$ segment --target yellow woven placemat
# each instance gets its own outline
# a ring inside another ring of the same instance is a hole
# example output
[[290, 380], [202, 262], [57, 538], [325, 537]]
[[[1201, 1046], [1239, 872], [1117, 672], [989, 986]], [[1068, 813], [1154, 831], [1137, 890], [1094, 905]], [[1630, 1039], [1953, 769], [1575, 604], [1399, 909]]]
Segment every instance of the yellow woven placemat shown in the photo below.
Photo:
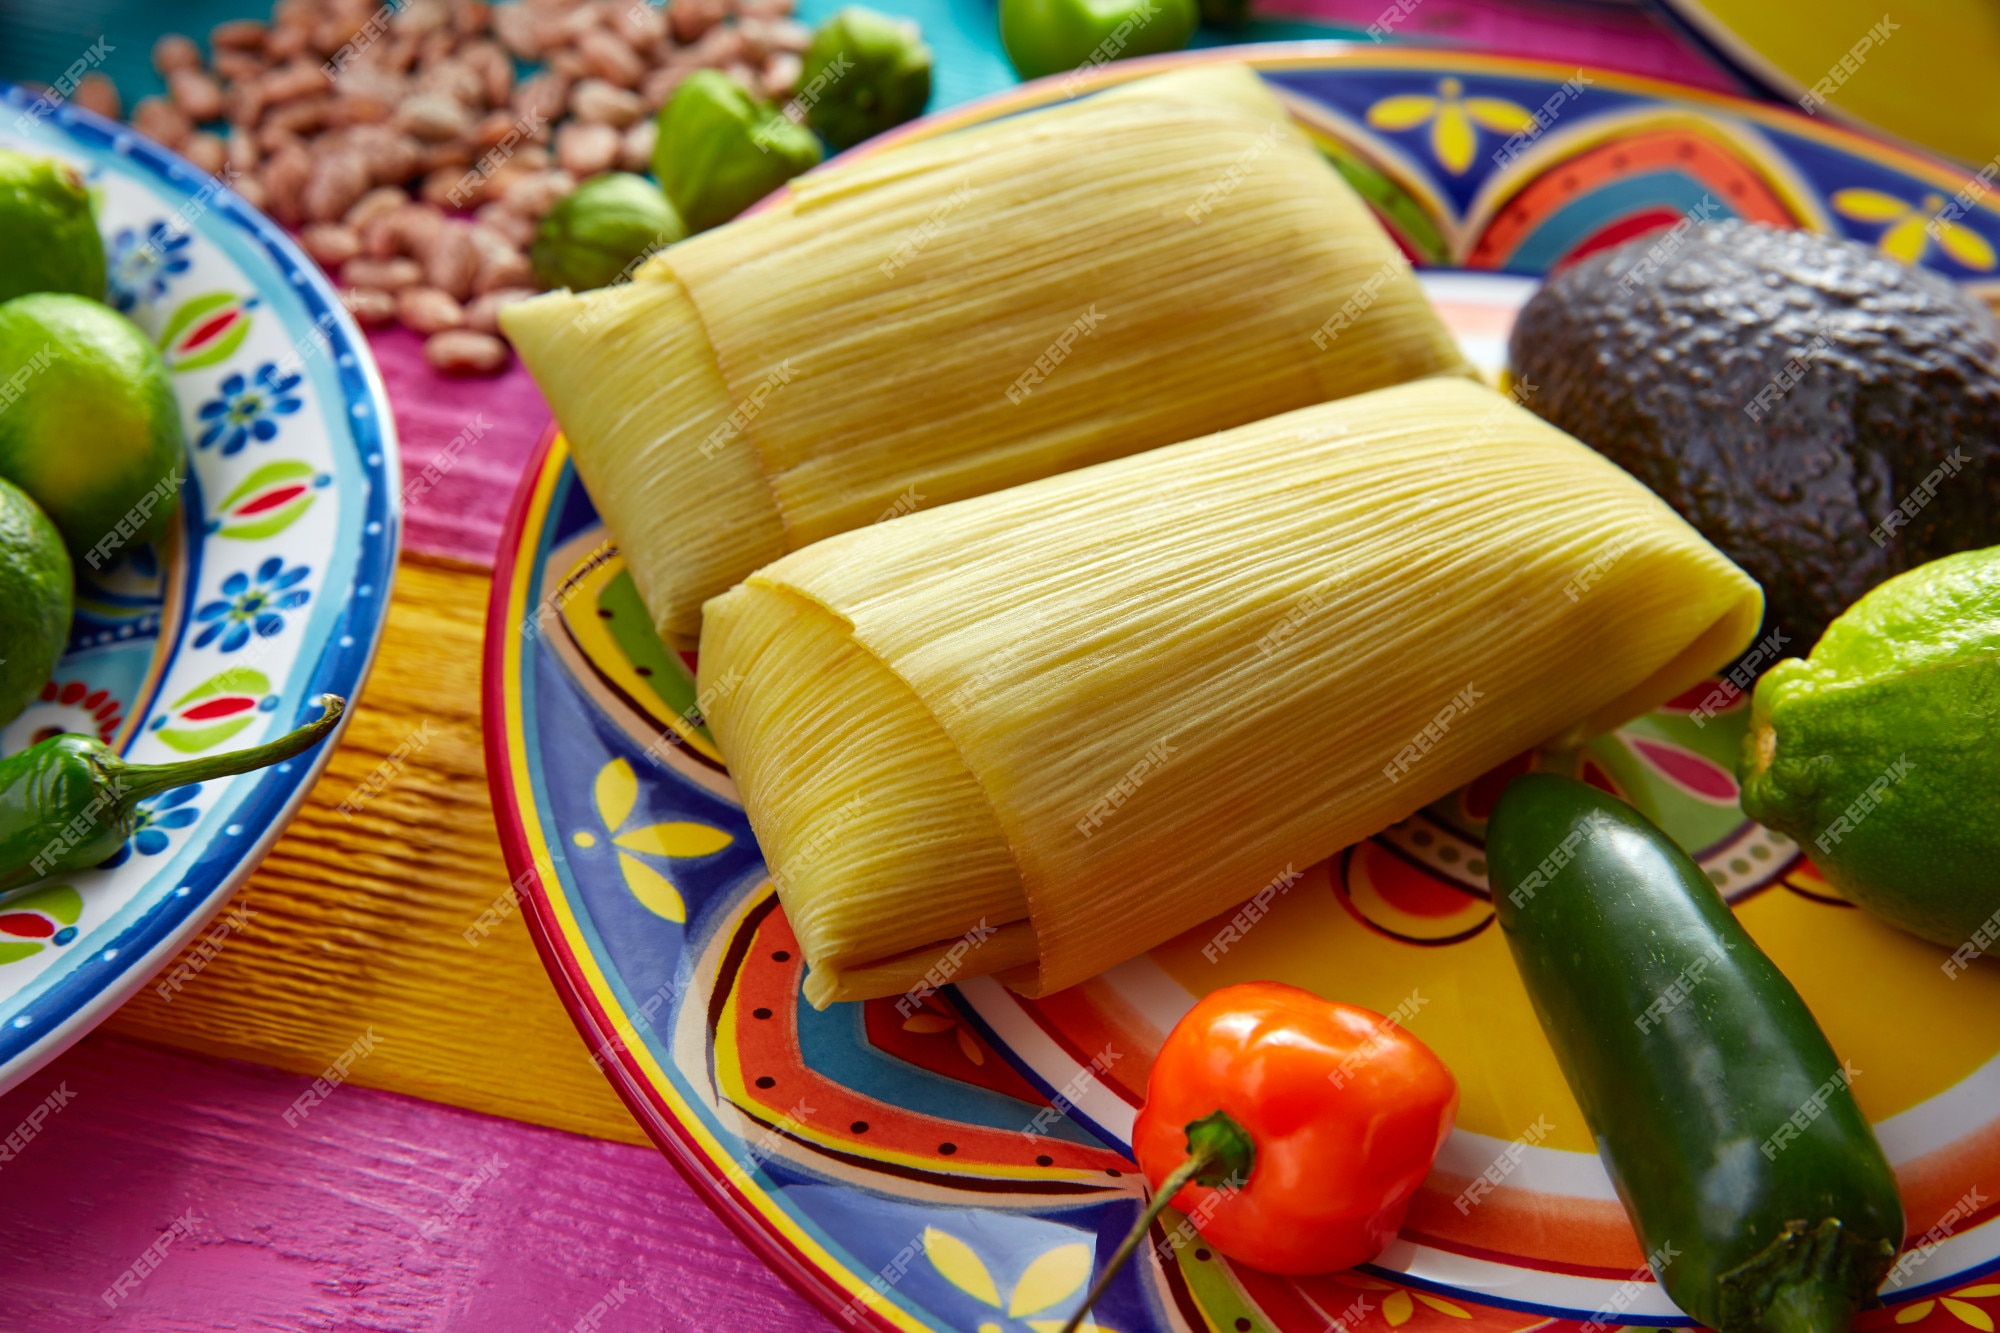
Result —
[[[422, 557], [404, 557], [378, 658], [339, 748], [297, 818], [234, 900], [249, 916], [187, 984], [165, 996], [151, 983], [105, 1023], [109, 1030], [162, 1045], [317, 1075], [372, 1027], [376, 1046], [349, 1074], [352, 1082], [603, 1138], [644, 1144], [643, 1133], [595, 1066], [549, 982], [518, 911], [473, 948], [462, 933], [508, 886], [488, 799], [480, 723], [480, 674], [488, 575]], [[402, 767], [379, 793], [353, 802], [352, 793], [401, 747]]]

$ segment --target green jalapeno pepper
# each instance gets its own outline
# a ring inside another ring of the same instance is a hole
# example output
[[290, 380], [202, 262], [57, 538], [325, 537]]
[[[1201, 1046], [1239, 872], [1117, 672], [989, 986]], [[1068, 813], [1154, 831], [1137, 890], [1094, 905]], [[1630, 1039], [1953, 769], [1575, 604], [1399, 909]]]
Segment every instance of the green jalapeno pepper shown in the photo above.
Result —
[[[1551, 773], [1517, 777], [1500, 795], [1487, 826], [1487, 857], [1496, 913], [1538, 1015], [1659, 1282], [1680, 1309], [1719, 1333], [1846, 1333], [1857, 1311], [1871, 1305], [1903, 1238], [1905, 1222], [1895, 1177], [1848, 1086], [1854, 1070], [1838, 1058], [1795, 988], [1757, 946], [1696, 862], [1642, 814], [1594, 787]], [[1616, 1321], [1608, 1310], [1584, 1328]]]
[[96, 866], [114, 853], [135, 830], [138, 801], [192, 783], [243, 773], [291, 758], [313, 746], [331, 731], [344, 712], [345, 700], [328, 694], [318, 700], [324, 711], [318, 719], [264, 745], [208, 757], [160, 765], [129, 763], [97, 738], [72, 733], [52, 737], [0, 762], [0, 893], [16, 889], [48, 877]]

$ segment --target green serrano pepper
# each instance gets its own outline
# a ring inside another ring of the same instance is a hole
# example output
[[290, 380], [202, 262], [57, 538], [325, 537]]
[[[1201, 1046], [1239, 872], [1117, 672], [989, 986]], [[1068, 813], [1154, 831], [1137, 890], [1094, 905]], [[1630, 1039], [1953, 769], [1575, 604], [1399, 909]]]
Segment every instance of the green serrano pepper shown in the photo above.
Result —
[[1661, 1285], [1682, 1310], [1720, 1333], [1841, 1333], [1874, 1297], [1904, 1236], [1904, 1217], [1893, 1173], [1848, 1087], [1856, 1071], [1840, 1062], [1797, 992], [1744, 930], [1709, 879], [1680, 847], [1630, 806], [1583, 783], [1551, 774], [1529, 774], [1508, 785], [1489, 818], [1487, 856], [1496, 912], [1537, 1013]]
[[98, 739], [71, 733], [52, 737], [0, 762], [0, 894], [50, 877], [95, 866], [113, 854], [134, 831], [138, 801], [187, 784], [246, 772], [294, 757], [318, 742], [338, 723], [346, 704], [339, 696], [323, 695], [317, 701], [324, 711], [318, 719], [264, 745], [204, 758], [159, 765], [130, 764]]

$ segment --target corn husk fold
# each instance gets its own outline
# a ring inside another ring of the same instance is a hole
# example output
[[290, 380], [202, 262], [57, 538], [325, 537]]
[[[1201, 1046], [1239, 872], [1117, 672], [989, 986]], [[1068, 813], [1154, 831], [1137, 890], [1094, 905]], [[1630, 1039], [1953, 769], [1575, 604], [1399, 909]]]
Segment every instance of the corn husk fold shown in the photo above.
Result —
[[1752, 638], [1763, 600], [1755, 584], [1630, 475], [1508, 400], [1462, 379], [1435, 379], [1346, 399], [834, 537], [782, 558], [707, 606], [699, 665], [703, 689], [728, 678], [708, 715], [810, 966], [806, 993], [817, 1003], [895, 993], [975, 936], [955, 975], [990, 973], [1032, 995], [1068, 986], [1197, 924], [1293, 866], [1301, 869], [1403, 817], [1540, 741], [1609, 728], [1699, 681]]
[[1251, 71], [1219, 65], [1150, 78], [1089, 98], [884, 151], [801, 179], [775, 206], [666, 249], [623, 286], [577, 295], [557, 292], [508, 308], [504, 326], [557, 413], [583, 476], [664, 636], [685, 641], [698, 631], [700, 605], [775, 555], [858, 526], [1367, 389], [1467, 368], [1393, 243]]

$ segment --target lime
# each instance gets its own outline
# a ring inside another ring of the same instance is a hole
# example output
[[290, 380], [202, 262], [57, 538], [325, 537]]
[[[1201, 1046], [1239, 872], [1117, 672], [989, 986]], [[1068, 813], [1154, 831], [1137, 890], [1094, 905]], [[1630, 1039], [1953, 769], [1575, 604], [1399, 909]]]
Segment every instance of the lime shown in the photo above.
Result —
[[1857, 905], [1924, 939], [1959, 950], [2000, 913], [2000, 547], [1937, 559], [1879, 585], [1834, 621], [1806, 659], [1785, 659], [1758, 681], [1745, 751], [1742, 805], [1749, 816], [1796, 839], [1829, 882]]
[[0, 475], [25, 489], [56, 523], [77, 562], [99, 570], [122, 550], [162, 535], [175, 510], [185, 457], [183, 428], [164, 362], [154, 345], [124, 317], [96, 302], [72, 295], [42, 293], [19, 297], [0, 306]]
[[7, 256], [0, 268], [0, 302], [31, 292], [65, 292], [100, 299], [105, 290], [107, 264], [86, 188], [73, 167], [55, 160], [0, 148], [0, 254]]
[[73, 579], [71, 562], [58, 530], [26, 493], [0, 480], [0, 726], [16, 717], [49, 679], [65, 645], [72, 613]]

